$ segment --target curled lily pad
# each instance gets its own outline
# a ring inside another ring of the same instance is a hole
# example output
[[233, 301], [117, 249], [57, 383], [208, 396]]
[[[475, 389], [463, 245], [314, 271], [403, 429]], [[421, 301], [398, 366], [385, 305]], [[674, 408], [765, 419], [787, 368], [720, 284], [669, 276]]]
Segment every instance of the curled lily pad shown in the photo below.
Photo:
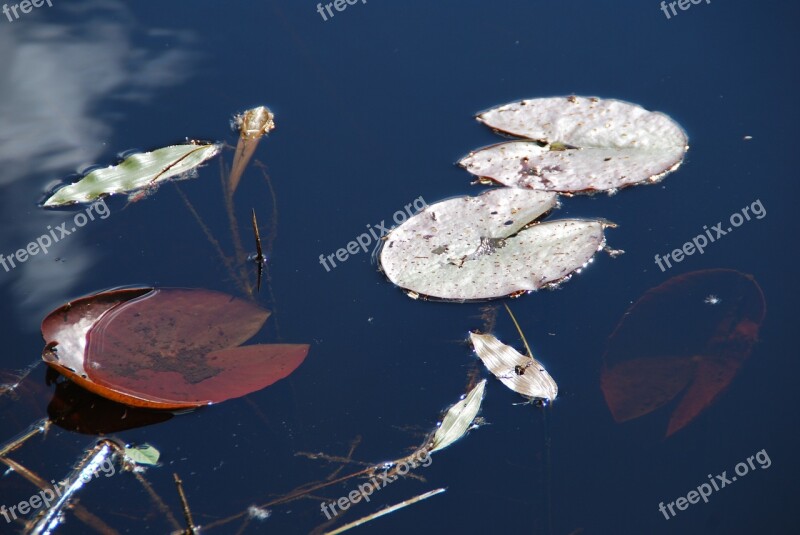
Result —
[[169, 409], [195, 407], [245, 395], [274, 383], [292, 373], [306, 357], [309, 346], [302, 344], [265, 344], [237, 347], [259, 331], [270, 313], [249, 302], [222, 293], [196, 289], [165, 289], [137, 288], [104, 292], [68, 303], [47, 316], [41, 327], [47, 345], [42, 356], [46, 363], [83, 387], [99, 395], [130, 406]]
[[611, 225], [606, 221], [569, 219], [531, 224], [557, 205], [557, 196], [553, 193], [511, 188], [498, 188], [474, 197], [458, 197], [430, 205], [390, 232], [379, 257], [382, 269], [393, 283], [415, 294], [447, 300], [473, 300], [499, 298], [523, 291], [532, 291], [561, 282], [590, 261], [594, 254], [605, 246], [604, 229]]
[[570, 96], [524, 100], [493, 108], [478, 115], [479, 120], [495, 130], [525, 139], [490, 146], [471, 153], [458, 163], [471, 173], [507, 186], [569, 193], [609, 191], [645, 182], [656, 182], [679, 167], [688, 148], [687, 136], [680, 126], [665, 114], [649, 111], [637, 105], [617, 100]]
[[186, 175], [219, 152], [221, 145], [195, 142], [169, 146], [149, 152], [132, 154], [116, 165], [94, 170], [76, 182], [59, 189], [45, 201], [44, 206], [51, 207], [90, 202], [104, 195], [133, 192], [147, 188], [153, 188], [170, 178]]

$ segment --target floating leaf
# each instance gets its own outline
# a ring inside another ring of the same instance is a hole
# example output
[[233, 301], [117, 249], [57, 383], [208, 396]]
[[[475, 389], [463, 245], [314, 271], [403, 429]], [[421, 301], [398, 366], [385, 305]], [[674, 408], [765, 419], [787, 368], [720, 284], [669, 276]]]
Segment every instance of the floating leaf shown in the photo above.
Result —
[[491, 299], [522, 291], [531, 291], [560, 282], [587, 263], [605, 245], [604, 230], [610, 224], [604, 221], [570, 219], [530, 224], [557, 205], [557, 196], [552, 193], [510, 188], [497, 188], [474, 197], [458, 197], [430, 205], [389, 233], [380, 255], [382, 269], [394, 284], [421, 295], [443, 299], [460, 300]]
[[558, 388], [556, 383], [541, 364], [532, 357], [522, 355], [511, 347], [502, 343], [495, 337], [489, 334], [479, 334], [470, 332], [470, 339], [477, 355], [491, 373], [512, 390], [533, 399], [553, 400], [557, 397]]
[[238, 141], [232, 166], [228, 181], [228, 195], [232, 197], [237, 188], [242, 175], [254, 152], [261, 138], [275, 128], [274, 116], [269, 109], [263, 106], [259, 106], [248, 110], [234, 118], [234, 123], [241, 133]]
[[47, 344], [43, 357], [48, 364], [86, 389], [118, 402], [133, 406], [166, 409], [194, 407], [241, 396], [265, 387], [289, 375], [302, 363], [309, 349], [309, 345], [291, 344], [254, 345], [237, 347], [258, 332], [270, 313], [242, 299], [209, 290], [136, 288], [106, 292], [80, 299], [59, 308], [46, 317], [42, 325], [42, 332]]
[[497, 107], [478, 115], [478, 120], [496, 130], [526, 139], [486, 147], [470, 154], [458, 162], [471, 173], [507, 186], [561, 192], [609, 191], [644, 182], [656, 182], [679, 167], [688, 148], [686, 134], [677, 123], [662, 113], [648, 111], [638, 105], [616, 100], [570, 96], [524, 100]]
[[482, 380], [461, 400], [449, 408], [439, 427], [435, 433], [429, 447], [429, 453], [442, 450], [461, 438], [472, 426], [475, 418], [480, 409], [481, 403], [484, 395], [486, 380]]
[[185, 144], [169, 146], [149, 152], [132, 154], [116, 165], [92, 171], [75, 183], [62, 187], [44, 202], [45, 207], [63, 206], [68, 204], [90, 202], [104, 195], [133, 192], [137, 190], [156, 187], [169, 178], [187, 174], [218, 153], [221, 145], [192, 142]]
[[124, 448], [126, 459], [136, 464], [144, 466], [157, 466], [160, 456], [160, 452], [154, 447], [148, 444], [133, 446]]
[[761, 289], [752, 277], [733, 270], [715, 269], [693, 272], [675, 277], [644, 294], [626, 313], [610, 339], [601, 377], [601, 387], [615, 421], [623, 422], [648, 414], [683, 394], [669, 421], [667, 436], [683, 428], [715, 401], [731, 382], [757, 341], [759, 328], [765, 314], [765, 304]]

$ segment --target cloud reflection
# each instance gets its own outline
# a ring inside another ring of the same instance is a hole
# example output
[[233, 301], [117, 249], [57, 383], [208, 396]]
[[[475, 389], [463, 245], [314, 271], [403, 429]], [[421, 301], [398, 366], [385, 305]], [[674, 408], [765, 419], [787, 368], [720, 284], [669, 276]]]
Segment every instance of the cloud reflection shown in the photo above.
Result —
[[[179, 84], [187, 78], [193, 57], [189, 46], [193, 40], [191, 33], [140, 27], [127, 7], [119, 1], [90, 1], [70, 4], [61, 3], [45, 10], [40, 9], [13, 23], [4, 24], [0, 39], [0, 171], [0, 254], [12, 254], [46, 231], [47, 225], [56, 225], [72, 216], [67, 212], [46, 211], [37, 206], [48, 184], [96, 161], [106, 151], [105, 142], [122, 122], [119, 118], [100, 115], [110, 101], [148, 102], [162, 88]], [[3, 307], [15, 307], [14, 315], [26, 330], [37, 328], [41, 317], [69, 295], [80, 276], [92, 266], [97, 257], [86, 248], [86, 240], [91, 239], [91, 230], [83, 230], [54, 246], [47, 256], [38, 255], [10, 272], [0, 269], [0, 287], [9, 284], [14, 298]], [[54, 261], [68, 250], [70, 262]]]

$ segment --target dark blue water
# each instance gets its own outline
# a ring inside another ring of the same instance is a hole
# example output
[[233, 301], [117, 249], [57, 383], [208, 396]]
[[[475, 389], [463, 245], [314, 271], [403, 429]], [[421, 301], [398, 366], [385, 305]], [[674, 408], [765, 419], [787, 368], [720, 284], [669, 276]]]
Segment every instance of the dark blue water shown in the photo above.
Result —
[[[615, 260], [604, 255], [561, 289], [526, 296], [511, 303], [535, 353], [560, 385], [560, 397], [546, 410], [514, 404], [522, 399], [490, 377], [481, 415], [489, 422], [415, 472], [426, 479], [395, 482], [345, 514], [336, 526], [429, 490], [446, 486], [447, 492], [358, 529], [362, 533], [533, 533], [537, 534], [794, 533], [797, 476], [797, 352], [791, 336], [799, 290], [795, 272], [797, 171], [791, 156], [798, 141], [797, 7], [794, 3], [702, 2], [667, 19], [656, 1], [358, 2], [324, 21], [312, 1], [145, 3], [54, 1], [12, 21], [0, 15], [0, 252], [7, 256], [81, 210], [44, 211], [38, 206], [49, 187], [91, 165], [107, 165], [128, 149], [146, 150], [192, 138], [236, 142], [228, 123], [234, 113], [262, 103], [275, 112], [277, 128], [257, 149], [275, 187], [279, 221], [269, 266], [274, 300], [264, 291], [258, 300], [276, 313], [256, 341], [310, 342], [310, 356], [293, 376], [263, 391], [161, 423], [114, 434], [126, 442], [153, 444], [162, 451], [162, 464], [145, 475], [176, 517], [182, 519], [171, 473], [180, 474], [197, 524], [208, 525], [328, 476], [336, 466], [294, 455], [299, 451], [344, 455], [360, 436], [354, 459], [373, 463], [407, 455], [433, 427], [442, 410], [462, 396], [476, 359], [465, 341], [468, 331], [482, 327], [481, 305], [414, 302], [385, 280], [366, 253], [358, 253], [328, 273], [318, 261], [421, 196], [428, 202], [482, 190], [454, 162], [469, 151], [499, 139], [472, 118], [475, 112], [516, 99], [573, 94], [621, 99], [667, 113], [687, 130], [691, 147], [683, 167], [660, 184], [565, 202], [559, 216], [604, 217], [620, 225], [607, 233], [610, 246], [627, 251]], [[665, 440], [668, 409], [625, 424], [615, 424], [600, 392], [600, 369], [608, 337], [632, 302], [673, 275], [709, 268], [729, 268], [753, 275], [765, 293], [767, 316], [752, 354], [724, 394], [684, 430]], [[150, 198], [126, 206], [126, 199], [109, 199], [110, 217], [87, 224], [52, 249], [0, 275], [2, 370], [19, 370], [38, 360], [43, 344], [37, 328], [44, 314], [72, 298], [123, 284], [198, 287], [234, 293], [238, 290], [171, 183]], [[126, 473], [92, 483], [80, 502], [120, 533], [166, 533], [173, 529], [134, 478]], [[10, 455], [48, 480], [63, 477], [95, 437], [57, 428]], [[244, 533], [307, 533], [325, 521], [318, 504], [348, 494], [359, 482], [352, 480], [272, 509], [270, 519], [250, 522]], [[226, 249], [232, 248], [215, 161], [180, 187]], [[652, 261], [758, 199], [767, 212], [664, 273]], [[657, 505], [675, 500], [763, 449], [772, 462], [666, 520]], [[3, 442], [42, 416], [52, 391], [39, 367], [31, 377], [40, 394], [0, 405]], [[235, 198], [246, 246], [251, 207], [268, 229], [273, 204], [260, 173], [250, 168]], [[36, 490], [16, 474], [0, 478], [0, 504], [15, 505]], [[516, 344], [514, 327], [500, 308], [495, 336]], [[93, 532], [71, 514], [61, 533]], [[243, 522], [238, 519], [208, 532], [237, 533]], [[0, 517], [0, 534], [14, 530]]]

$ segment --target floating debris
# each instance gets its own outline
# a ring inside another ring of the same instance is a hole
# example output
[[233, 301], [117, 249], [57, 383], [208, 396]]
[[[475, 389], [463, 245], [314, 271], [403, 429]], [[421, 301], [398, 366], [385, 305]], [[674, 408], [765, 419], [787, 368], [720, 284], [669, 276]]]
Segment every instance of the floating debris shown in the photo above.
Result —
[[480, 334], [470, 332], [470, 339], [477, 355], [491, 373], [512, 390], [532, 399], [539, 399], [551, 402], [556, 398], [558, 391], [557, 384], [539, 362], [530, 356], [524, 356], [511, 347], [501, 342], [491, 334]]
[[230, 174], [227, 183], [228, 195], [232, 197], [237, 188], [243, 173], [256, 149], [261, 138], [275, 128], [274, 116], [267, 107], [260, 106], [246, 111], [234, 118], [234, 125], [239, 129], [240, 133]]
[[428, 446], [428, 454], [444, 449], [461, 438], [472, 427], [476, 416], [480, 409], [485, 390], [486, 380], [482, 380], [460, 401], [450, 407]]
[[135, 466], [157, 466], [160, 456], [160, 452], [154, 447], [148, 444], [141, 444], [143, 445], [131, 446], [126, 446], [124, 449], [124, 462], [127, 464], [132, 464]]

